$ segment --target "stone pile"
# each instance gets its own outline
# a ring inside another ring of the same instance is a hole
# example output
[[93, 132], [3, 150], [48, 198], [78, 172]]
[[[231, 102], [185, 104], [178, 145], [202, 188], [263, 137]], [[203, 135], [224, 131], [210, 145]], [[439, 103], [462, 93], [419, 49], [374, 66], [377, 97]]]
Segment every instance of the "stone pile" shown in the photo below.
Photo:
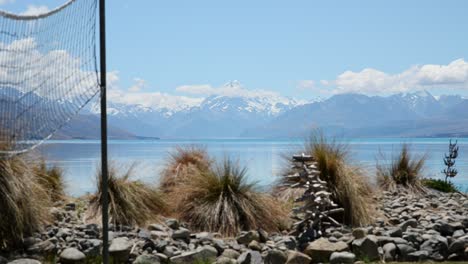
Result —
[[286, 176], [287, 181], [284, 183], [285, 187], [301, 189], [303, 194], [294, 201], [298, 206], [293, 209], [294, 217], [297, 221], [293, 226], [294, 231], [290, 234], [297, 236], [300, 249], [304, 249], [309, 242], [319, 238], [323, 235], [323, 231], [330, 226], [341, 226], [331, 215], [345, 211], [330, 199], [332, 194], [328, 191], [327, 182], [320, 179], [320, 173], [317, 169], [317, 164], [311, 156], [302, 154], [293, 156], [293, 163], [290, 174]]

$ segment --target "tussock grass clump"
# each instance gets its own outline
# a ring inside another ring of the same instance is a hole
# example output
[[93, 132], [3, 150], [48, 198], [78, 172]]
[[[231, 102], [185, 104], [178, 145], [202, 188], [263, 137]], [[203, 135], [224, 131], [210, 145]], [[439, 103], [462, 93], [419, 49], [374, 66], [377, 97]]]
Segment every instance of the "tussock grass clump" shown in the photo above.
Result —
[[225, 159], [223, 163], [214, 168], [206, 170], [198, 170], [198, 173], [192, 174], [189, 180], [181, 182], [175, 186], [173, 193], [184, 196], [177, 205], [177, 209], [180, 218], [188, 223], [194, 229], [202, 231], [219, 232], [225, 235], [234, 235], [243, 230], [248, 230], [260, 228], [270, 231], [278, 231], [280, 226], [283, 225], [287, 217], [287, 212], [281, 204], [268, 194], [262, 193], [258, 190], [257, 184], [247, 182], [247, 170], [229, 159]]
[[390, 164], [381, 164], [377, 163], [377, 184], [385, 190], [396, 190], [397, 186], [402, 186], [416, 192], [423, 192], [424, 188], [421, 179], [421, 173], [424, 167], [426, 159], [426, 155], [419, 157], [412, 156], [409, 145], [407, 144], [402, 144], [401, 149], [398, 154], [393, 156]]
[[57, 202], [62, 200], [66, 197], [65, 192], [65, 184], [64, 180], [63, 171], [60, 167], [55, 166], [48, 169], [44, 160], [42, 160], [34, 169], [34, 173], [36, 177], [38, 182], [48, 194], [52, 202]]
[[10, 157], [0, 156], [0, 163], [0, 249], [5, 249], [17, 247], [21, 244], [23, 238], [32, 235], [34, 231], [39, 231], [43, 225], [47, 223], [48, 219], [48, 208], [51, 204], [46, 191], [38, 181], [30, 162], [22, 156], [14, 156]]
[[320, 171], [320, 178], [327, 182], [329, 188], [336, 203], [345, 209], [344, 222], [350, 225], [357, 226], [366, 225], [372, 221], [372, 190], [365, 177], [362, 169], [357, 166], [353, 166], [349, 164], [349, 150], [347, 145], [338, 143], [334, 140], [328, 141], [322, 133], [314, 132], [305, 144], [305, 152], [313, 157], [317, 163], [318, 170]]
[[181, 146], [175, 148], [175, 150], [171, 152], [165, 168], [161, 176], [160, 183], [160, 189], [166, 193], [171, 192], [173, 187], [179, 182], [196, 173], [200, 170], [205, 171], [209, 169], [212, 163], [212, 162], [205, 148], [198, 146], [179, 147]]
[[[166, 205], [161, 195], [158, 190], [138, 180], [132, 180], [133, 165], [122, 174], [119, 174], [119, 170], [113, 162], [109, 165], [108, 177], [109, 218], [114, 225], [143, 226], [152, 220], [157, 220], [158, 216], [166, 210]], [[103, 195], [102, 194], [102, 174], [100, 168], [97, 177], [97, 193], [90, 198], [90, 211], [93, 216], [100, 216], [102, 208], [101, 209]]]

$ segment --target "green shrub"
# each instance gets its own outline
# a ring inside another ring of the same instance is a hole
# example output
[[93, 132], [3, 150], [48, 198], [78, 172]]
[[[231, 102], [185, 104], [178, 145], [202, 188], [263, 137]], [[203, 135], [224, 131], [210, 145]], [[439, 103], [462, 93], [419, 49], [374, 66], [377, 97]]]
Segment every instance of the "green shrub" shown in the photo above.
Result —
[[443, 192], [448, 193], [458, 192], [458, 190], [455, 185], [451, 182], [450, 181], [446, 181], [439, 179], [423, 179], [422, 182], [423, 185], [429, 188]]

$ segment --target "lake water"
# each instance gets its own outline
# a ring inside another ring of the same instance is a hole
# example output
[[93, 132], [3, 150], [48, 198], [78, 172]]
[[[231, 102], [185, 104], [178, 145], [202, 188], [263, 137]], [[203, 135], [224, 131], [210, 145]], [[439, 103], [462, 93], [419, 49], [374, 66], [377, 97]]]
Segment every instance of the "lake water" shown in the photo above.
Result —
[[[158, 184], [159, 174], [163, 167], [171, 150], [178, 146], [201, 145], [205, 147], [212, 156], [220, 160], [227, 156], [239, 161], [242, 165], [247, 166], [250, 180], [257, 181], [262, 185], [267, 186], [274, 182], [285, 164], [284, 154], [297, 152], [303, 143], [299, 140], [269, 140], [247, 139], [212, 139], [208, 140], [109, 140], [109, 159], [126, 168], [136, 161], [135, 177], [151, 184]], [[352, 154], [352, 162], [364, 166], [371, 181], [375, 178], [375, 165], [377, 158], [381, 161], [381, 153], [388, 158], [398, 151], [403, 142], [411, 144], [412, 153], [416, 155], [428, 154], [428, 158], [424, 173], [425, 177], [443, 178], [441, 171], [444, 167], [443, 160], [444, 153], [448, 151], [448, 138], [419, 138], [413, 139], [389, 138], [381, 139], [375, 138], [345, 140]], [[75, 196], [82, 195], [95, 190], [95, 174], [100, 162], [100, 141], [70, 140], [68, 141], [49, 141], [39, 147], [39, 151], [46, 156], [49, 164], [61, 166], [65, 171], [68, 193]], [[459, 173], [452, 181], [464, 190], [468, 190], [468, 137], [458, 140], [460, 149], [456, 165]]]

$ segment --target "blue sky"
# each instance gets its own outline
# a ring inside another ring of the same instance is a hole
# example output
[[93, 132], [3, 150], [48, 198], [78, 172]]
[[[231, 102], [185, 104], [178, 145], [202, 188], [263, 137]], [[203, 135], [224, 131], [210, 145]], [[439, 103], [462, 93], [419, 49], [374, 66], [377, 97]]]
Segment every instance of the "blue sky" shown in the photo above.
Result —
[[[426, 89], [437, 95], [443, 93], [457, 93], [468, 95], [468, 65], [465, 61], [468, 57], [468, 1], [406, 1], [305, 1], [246, 0], [230, 1], [165, 1], [143, 0], [134, 1], [108, 0], [108, 68], [118, 79], [118, 88], [135, 92], [157, 92], [176, 95], [199, 96], [208, 95], [229, 80], [238, 80], [247, 88], [253, 90], [262, 89], [297, 98], [308, 99], [340, 92], [360, 92], [370, 94], [385, 94]], [[28, 10], [51, 8], [64, 4], [65, 0], [0, 0], [0, 8], [19, 13]]]

